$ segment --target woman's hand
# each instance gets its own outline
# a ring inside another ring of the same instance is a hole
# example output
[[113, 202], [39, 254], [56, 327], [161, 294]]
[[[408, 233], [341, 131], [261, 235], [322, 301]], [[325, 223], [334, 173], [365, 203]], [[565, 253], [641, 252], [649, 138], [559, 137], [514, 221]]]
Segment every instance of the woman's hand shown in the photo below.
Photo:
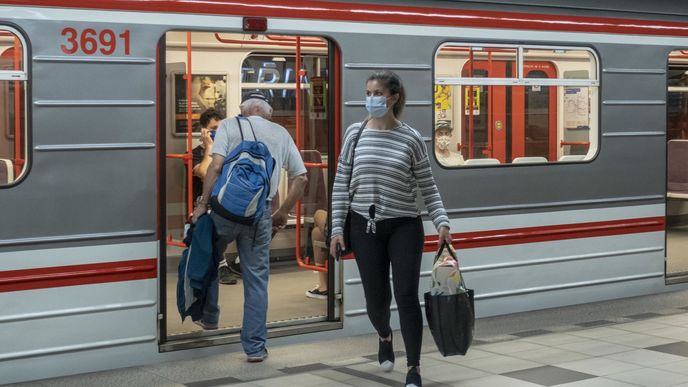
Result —
[[331, 238], [330, 245], [330, 255], [333, 257], [337, 258], [337, 246], [339, 245], [342, 251], [346, 248], [344, 241], [343, 235], [336, 235]]
[[449, 228], [446, 226], [441, 226], [439, 230], [439, 245], [442, 246], [444, 242], [445, 243], [450, 246], [452, 246], [452, 237]]

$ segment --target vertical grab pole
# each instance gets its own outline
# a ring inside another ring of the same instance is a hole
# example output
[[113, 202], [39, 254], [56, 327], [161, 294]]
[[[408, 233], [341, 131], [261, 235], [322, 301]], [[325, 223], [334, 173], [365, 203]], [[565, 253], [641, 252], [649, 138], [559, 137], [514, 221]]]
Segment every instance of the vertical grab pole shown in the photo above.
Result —
[[335, 171], [338, 165], [340, 148], [341, 146], [341, 134], [340, 97], [339, 92], [341, 89], [341, 82], [340, 67], [341, 63], [339, 47], [335, 45], [334, 54], [334, 61], [335, 65], [334, 72], [334, 84], [335, 82], [334, 102], [334, 155], [329, 156], [334, 162], [330, 165], [334, 165]]
[[[14, 149], [14, 175], [16, 180], [23, 168], [24, 160], [22, 149], [21, 111], [21, 98], [22, 100], [21, 91], [21, 85], [22, 81], [14, 81]], [[21, 70], [21, 46], [18, 38], [14, 36], [14, 70]]]
[[[493, 86], [489, 85], [488, 88], [488, 110], [487, 114], [488, 120], [487, 119], [488, 126], [487, 131], [488, 129], [488, 157], [491, 158], [493, 157], [493, 129], [494, 131], [493, 122], [492, 112], [493, 110], [493, 106], [492, 102], [493, 98]], [[492, 73], [492, 53], [491, 49], [488, 49], [488, 77], [491, 77]]]
[[[301, 138], [301, 60], [301, 40], [300, 36], [296, 36], [296, 47], [295, 70], [296, 80], [296, 126], [295, 130], [296, 144], [297, 149], [301, 150], [302, 143]], [[295, 205], [296, 219], [296, 227], [295, 234], [296, 240], [295, 253], [298, 261], [301, 260], [301, 200], [298, 200]]]
[[[473, 140], [474, 122], [473, 117], [474, 88], [473, 84], [468, 86], [469, 92], [468, 104], [469, 118], [469, 133], [468, 137], [469, 145], [469, 159], [473, 159], [473, 151], [474, 147]], [[469, 50], [469, 64], [470, 62], [469, 70], [470, 74], [469, 77], [474, 77], [474, 72], [473, 65], [474, 59], [473, 50], [471, 47]]]
[[186, 49], [187, 53], [187, 67], [185, 76], [186, 80], [187, 107], [186, 111], [187, 115], [187, 144], [186, 157], [184, 161], [186, 165], [187, 175], [187, 207], [189, 215], [193, 210], [193, 204], [192, 191], [193, 177], [191, 153], [192, 151], [192, 37], [191, 32], [187, 32], [187, 45]]

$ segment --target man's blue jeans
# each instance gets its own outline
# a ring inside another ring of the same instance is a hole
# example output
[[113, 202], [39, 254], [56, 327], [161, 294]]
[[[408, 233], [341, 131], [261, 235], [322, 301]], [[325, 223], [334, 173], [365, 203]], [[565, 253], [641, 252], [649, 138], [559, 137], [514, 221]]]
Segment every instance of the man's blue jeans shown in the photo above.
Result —
[[[244, 308], [241, 335], [241, 342], [245, 353], [249, 356], [262, 354], [266, 345], [267, 337], [266, 322], [268, 299], [269, 253], [272, 229], [271, 206], [268, 202], [263, 217], [257, 224], [250, 226], [240, 224], [226, 219], [214, 213], [210, 215], [215, 227], [217, 238], [215, 245], [217, 251], [224, 252], [229, 243], [236, 240], [240, 261], [244, 291]], [[219, 317], [218, 298], [219, 278], [211, 284], [208, 294], [210, 305], [204, 309], [203, 322], [209, 324], [217, 324]]]

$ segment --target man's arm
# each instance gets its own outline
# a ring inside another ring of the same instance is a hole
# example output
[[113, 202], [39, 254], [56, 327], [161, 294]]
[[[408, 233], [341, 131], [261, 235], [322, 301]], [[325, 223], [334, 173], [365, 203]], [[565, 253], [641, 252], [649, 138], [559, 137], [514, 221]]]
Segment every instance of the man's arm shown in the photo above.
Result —
[[286, 197], [279, 209], [272, 215], [273, 223], [273, 227], [277, 227], [280, 228], [286, 225], [288, 217], [289, 210], [294, 207], [295, 203], [303, 196], [308, 179], [305, 173], [294, 177], [290, 185], [290, 188]]
[[212, 155], [211, 151], [213, 143], [213, 141], [210, 137], [209, 130], [203, 128], [201, 132], [201, 141], [203, 144], [203, 155], [201, 161], [193, 167], [193, 175], [201, 179], [205, 179], [205, 177], [207, 170], [211, 163], [212, 159]]
[[192, 222], [195, 223], [198, 218], [207, 211], [207, 207], [211, 191], [221, 171], [225, 158], [226, 157], [216, 154], [212, 154], [212, 160], [207, 170], [203, 183], [203, 192], [201, 201], [197, 203], [195, 209], [194, 207]]

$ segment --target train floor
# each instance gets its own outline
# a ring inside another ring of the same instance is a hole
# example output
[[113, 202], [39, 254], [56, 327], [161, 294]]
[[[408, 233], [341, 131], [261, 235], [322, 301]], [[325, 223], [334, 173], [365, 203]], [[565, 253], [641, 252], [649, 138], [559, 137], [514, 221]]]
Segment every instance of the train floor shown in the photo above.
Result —
[[[268, 286], [269, 299], [268, 322], [277, 322], [296, 321], [320, 317], [324, 320], [327, 313], [327, 300], [314, 299], [306, 297], [305, 293], [317, 284], [317, 274], [313, 271], [299, 268], [292, 262], [288, 263], [272, 264], [270, 271], [270, 278]], [[241, 326], [243, 315], [243, 281], [237, 277], [237, 283], [232, 285], [221, 284], [219, 292], [220, 319], [219, 324], [220, 328], [237, 329]], [[167, 327], [169, 335], [187, 335], [203, 331], [200, 327], [196, 325], [188, 318], [182, 322], [177, 311], [176, 301], [177, 271], [177, 259], [168, 269], [167, 282], [167, 306], [168, 314]]]
[[[635, 386], [688, 386], [688, 289], [669, 293], [601, 302], [476, 320], [475, 342], [466, 356], [442, 357], [437, 351], [427, 329], [423, 338], [422, 373], [425, 387], [463, 386], [484, 387], [558, 386], [577, 387], [605, 386], [612, 387]], [[307, 343], [271, 346], [269, 358], [263, 363], [249, 364], [242, 353], [228, 353], [181, 361], [66, 377], [21, 384], [21, 386], [182, 386], [199, 387], [222, 386], [329, 386], [402, 386], [405, 374], [402, 340], [397, 340], [398, 360], [392, 373], [383, 373], [376, 364], [377, 343], [374, 334]]]

